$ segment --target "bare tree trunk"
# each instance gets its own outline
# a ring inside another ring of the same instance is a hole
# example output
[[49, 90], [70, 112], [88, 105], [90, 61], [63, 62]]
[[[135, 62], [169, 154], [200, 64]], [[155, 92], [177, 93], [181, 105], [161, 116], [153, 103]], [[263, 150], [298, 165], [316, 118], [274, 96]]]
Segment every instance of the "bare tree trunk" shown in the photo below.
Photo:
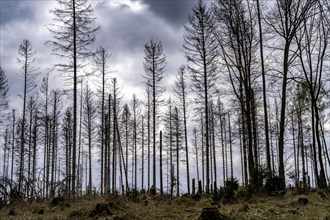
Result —
[[295, 167], [294, 172], [295, 187], [298, 187], [299, 185], [299, 178], [298, 174], [299, 170], [298, 162], [297, 161], [299, 160], [299, 156], [297, 152], [296, 145], [296, 138], [294, 122], [294, 108], [293, 108], [291, 116], [292, 136], [293, 140], [292, 141], [293, 147], [294, 167]]
[[255, 101], [255, 95], [253, 90], [251, 88], [251, 113], [253, 133], [252, 138], [253, 136], [253, 142], [254, 168], [257, 172], [259, 169], [259, 160], [258, 160], [260, 153], [259, 155], [258, 138], [257, 132], [258, 133], [257, 114], [257, 107]]
[[298, 137], [299, 145], [301, 149], [301, 153], [302, 169], [302, 176], [303, 188], [306, 188], [307, 186], [307, 181], [306, 177], [307, 175], [305, 161], [305, 151], [304, 140], [304, 136], [302, 126], [301, 112], [300, 107], [300, 103], [298, 103]]
[[26, 196], [28, 197], [32, 196], [30, 194], [31, 174], [31, 162], [32, 156], [31, 158], [32, 144], [32, 135], [33, 119], [34, 103], [33, 97], [30, 97], [29, 106], [30, 115], [29, 116], [29, 125], [28, 132], [29, 130], [28, 141], [28, 150], [27, 155], [28, 153], [27, 171], [28, 174], [27, 179], [28, 183], [27, 181], [28, 188], [27, 186]]
[[225, 185], [226, 177], [226, 171], [225, 166], [226, 168], [225, 162], [226, 164], [225, 159], [225, 151], [224, 134], [225, 131], [224, 126], [224, 116], [222, 115], [223, 113], [219, 111], [220, 121], [220, 125], [221, 141], [222, 158], [223, 174], [223, 181]]
[[113, 164], [113, 160], [110, 159], [114, 159], [113, 154], [114, 154], [114, 150], [113, 148], [111, 152], [111, 145], [112, 147], [111, 140], [111, 134], [112, 136], [112, 140], [114, 139], [114, 135], [115, 135], [113, 126], [114, 120], [113, 103], [114, 99], [113, 99], [111, 94], [109, 94], [108, 105], [108, 123], [105, 119], [106, 125], [105, 123], [106, 128], [105, 130], [106, 132], [107, 142], [105, 145], [105, 152], [104, 150], [105, 156], [105, 160], [104, 164], [105, 164], [104, 170], [105, 174], [105, 182], [106, 184], [104, 190], [105, 193], [110, 193], [112, 189], [110, 188], [114, 185], [113, 184], [114, 179], [111, 179], [111, 174], [112, 176], [114, 171], [116, 175], [116, 172], [112, 166], [112, 173], [111, 170], [111, 164]]
[[242, 185], [244, 186], [246, 185], [245, 178], [244, 167], [244, 163], [243, 159], [244, 160], [243, 150], [242, 137], [241, 124], [242, 123], [238, 122], [239, 130], [239, 142], [240, 150], [241, 166], [241, 171], [242, 181]]
[[205, 149], [204, 140], [205, 140], [204, 135], [204, 129], [203, 116], [203, 112], [201, 112], [201, 139], [202, 145], [201, 143], [202, 149], [201, 147], [202, 155], [201, 153], [202, 161], [202, 189], [204, 193], [205, 187], [205, 152], [204, 154]]
[[[157, 186], [156, 185], [156, 84], [155, 73], [153, 74], [152, 87], [152, 123], [153, 121], [152, 127], [153, 145], [153, 185], [155, 188], [155, 190]], [[153, 65], [155, 65], [154, 62]], [[156, 67], [152, 68], [155, 69], [155, 68]]]
[[162, 162], [163, 164], [162, 159], [162, 131], [160, 131], [160, 193], [163, 194], [163, 171]]
[[[4, 178], [8, 178], [8, 171], [9, 155], [9, 148], [8, 143], [9, 145], [9, 140], [8, 129], [5, 130], [4, 141], [4, 147], [3, 164], [3, 170], [2, 174]], [[7, 188], [7, 180], [5, 184], [4, 182], [4, 187]], [[4, 201], [6, 201], [6, 195], [4, 195]], [[8, 161], [7, 158], [7, 150], [8, 152]]]
[[243, 154], [244, 173], [245, 180], [245, 184], [248, 184], [249, 182], [248, 168], [247, 157], [247, 148], [246, 143], [245, 122], [243, 121], [245, 121], [242, 111], [241, 114], [241, 121], [242, 127], [241, 132], [242, 138]]
[[144, 155], [145, 157], [144, 153], [145, 154], [144, 150], [145, 152], [144, 148], [145, 142], [144, 137], [145, 139], [144, 135], [145, 131], [144, 130], [144, 117], [142, 114], [142, 124], [141, 122], [142, 126], [141, 132], [142, 134], [142, 141], [141, 148], [142, 146], [141, 152], [142, 150], [141, 161], [142, 171], [141, 184], [141, 188], [144, 189], [144, 171], [145, 173], [144, 168]]
[[205, 47], [204, 45], [203, 53], [202, 51], [203, 55], [204, 61], [203, 59], [204, 67], [204, 98], [205, 98], [204, 102], [205, 106], [204, 105], [205, 117], [205, 130], [206, 138], [205, 136], [206, 144], [206, 168], [206, 193], [209, 194], [210, 192], [210, 171], [209, 166], [210, 168], [209, 153], [210, 148], [209, 139], [209, 121], [208, 102], [209, 102], [208, 97], [208, 84], [207, 79], [208, 81], [207, 74], [207, 69], [205, 57], [206, 54]]
[[147, 151], [148, 149], [148, 189], [150, 189], [150, 175], [151, 165], [150, 167], [151, 163], [151, 157], [150, 152], [151, 154], [150, 146], [151, 148], [150, 144], [151, 142], [150, 129], [151, 131], [150, 127], [150, 123], [151, 125], [150, 120], [151, 120], [150, 117], [150, 108], [151, 110], [150, 102], [150, 92], [148, 92], [148, 104], [147, 109], [148, 107], [147, 114], [147, 130], [148, 134], [147, 132], [148, 137], [146, 138], [148, 138], [147, 143], [148, 147]]
[[102, 82], [101, 107], [101, 144], [100, 149], [101, 147], [100, 164], [100, 178], [101, 182], [100, 187], [100, 192], [102, 196], [104, 192], [104, 186], [102, 183], [103, 180], [104, 182], [104, 169], [105, 153], [104, 155], [105, 149], [105, 120], [104, 116], [105, 104], [105, 75], [103, 70], [102, 73]]
[[177, 197], [179, 197], [180, 193], [180, 188], [179, 190], [180, 182], [179, 165], [179, 160], [180, 162], [179, 157], [179, 127], [178, 112], [175, 112], [176, 118], [177, 116], [176, 121], [175, 127], [176, 135], [175, 133], [176, 143], [176, 173], [177, 177], [176, 180], [177, 193]]
[[199, 169], [199, 162], [198, 164], [199, 160], [198, 148], [197, 137], [197, 130], [198, 129], [194, 128], [193, 133], [194, 136], [193, 137], [195, 151], [196, 159], [196, 168], [197, 178], [197, 182], [201, 181], [200, 180]]
[[116, 113], [117, 108], [116, 103], [117, 102], [116, 93], [114, 89], [113, 100], [113, 107], [112, 105], [113, 113], [113, 150], [113, 158], [112, 162], [113, 162], [112, 166], [113, 171], [112, 172], [112, 192], [115, 193], [116, 191], [116, 187], [117, 181], [116, 183], [117, 178], [116, 178], [117, 160], [117, 144], [116, 125], [117, 111]]
[[214, 183], [214, 187], [213, 185], [214, 190], [217, 190], [217, 162], [216, 158], [217, 158], [216, 152], [215, 135], [215, 119], [213, 106], [212, 104], [211, 111], [211, 119], [212, 127], [211, 131], [212, 141], [213, 157], [213, 161], [214, 177], [214, 181], [211, 182]]
[[170, 135], [169, 133], [170, 143], [170, 194], [172, 198], [174, 191], [174, 184], [175, 186], [174, 179], [174, 175], [173, 152], [173, 128], [172, 123], [173, 117], [172, 112], [172, 108], [170, 105], [169, 120], [170, 120], [169, 123]]
[[257, 11], [258, 17], [259, 37], [260, 52], [261, 66], [262, 77], [263, 99], [264, 117], [265, 141], [266, 141], [265, 145], [266, 149], [266, 160], [267, 168], [270, 174], [272, 173], [271, 167], [270, 150], [269, 132], [268, 113], [267, 103], [266, 84], [266, 74], [264, 62], [263, 47], [263, 37], [261, 19], [260, 4], [260, 0], [257, 0]]
[[11, 152], [11, 173], [10, 177], [11, 181], [11, 185], [13, 185], [14, 179], [13, 181], [14, 175], [14, 163], [15, 147], [15, 128], [16, 122], [15, 109], [12, 109], [12, 141], [11, 145], [12, 143]]
[[55, 185], [54, 180], [55, 182], [55, 166], [56, 158], [56, 127], [57, 119], [56, 117], [58, 104], [57, 101], [58, 101], [57, 92], [54, 92], [53, 116], [52, 127], [52, 140], [51, 159], [51, 196], [54, 196], [55, 192], [54, 189]]
[[233, 159], [232, 144], [231, 128], [230, 115], [229, 113], [228, 115], [228, 123], [229, 133], [229, 137], [230, 153], [230, 166], [231, 170], [230, 174], [231, 172], [230, 178], [232, 179], [234, 178], [233, 171]]
[[77, 35], [76, 30], [77, 32], [76, 23], [76, 7], [75, 0], [72, 0], [73, 4], [72, 10], [74, 11], [72, 12], [73, 18], [73, 68], [74, 72], [73, 79], [73, 131], [72, 160], [72, 182], [71, 180], [72, 186], [71, 191], [73, 199], [76, 195], [76, 160], [77, 152], [76, 154], [77, 144], [77, 86], [78, 82], [77, 69], [78, 68], [77, 63], [77, 38], [76, 40]]
[[34, 121], [33, 136], [33, 153], [32, 158], [33, 156], [32, 163], [32, 186], [33, 184], [31, 195], [33, 199], [35, 196], [35, 187], [36, 175], [37, 169], [36, 171], [37, 161], [37, 151], [38, 129], [38, 117], [37, 112], [34, 117]]

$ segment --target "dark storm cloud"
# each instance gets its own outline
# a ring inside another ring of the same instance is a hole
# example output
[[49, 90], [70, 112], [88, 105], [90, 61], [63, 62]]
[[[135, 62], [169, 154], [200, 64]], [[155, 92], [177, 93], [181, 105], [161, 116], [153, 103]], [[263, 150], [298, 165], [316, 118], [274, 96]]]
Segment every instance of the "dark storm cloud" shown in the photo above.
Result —
[[196, 3], [198, 1], [194, 0], [144, 0], [144, 2], [148, 4], [150, 7], [151, 11], [152, 11], [159, 16], [163, 17], [165, 19], [175, 25], [182, 25], [187, 21], [188, 17], [193, 7]]

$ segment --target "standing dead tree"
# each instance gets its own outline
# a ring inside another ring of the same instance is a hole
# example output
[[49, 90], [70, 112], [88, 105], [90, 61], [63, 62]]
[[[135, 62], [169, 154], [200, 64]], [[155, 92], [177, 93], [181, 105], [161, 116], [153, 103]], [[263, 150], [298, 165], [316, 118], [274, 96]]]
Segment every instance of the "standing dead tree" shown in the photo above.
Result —
[[93, 15], [93, 11], [92, 6], [87, 4], [87, 0], [72, 0], [68, 1], [62, 0], [57, 0], [59, 7], [50, 11], [55, 17], [54, 19], [56, 23], [48, 28], [54, 40], [47, 41], [46, 44], [52, 45], [54, 54], [62, 58], [67, 59], [68, 64], [57, 64], [56, 66], [65, 73], [71, 73], [72, 75], [68, 78], [73, 80], [72, 86], [73, 84], [73, 134], [72, 157], [73, 158], [72, 165], [72, 185], [71, 189], [73, 198], [75, 197], [76, 191], [76, 176], [77, 140], [77, 108], [78, 104], [77, 102], [78, 88], [77, 90], [79, 69], [83, 66], [82, 63], [78, 63], [79, 60], [82, 61], [93, 54], [89, 47], [95, 40], [95, 36], [94, 34], [99, 28], [94, 26], [95, 18]]

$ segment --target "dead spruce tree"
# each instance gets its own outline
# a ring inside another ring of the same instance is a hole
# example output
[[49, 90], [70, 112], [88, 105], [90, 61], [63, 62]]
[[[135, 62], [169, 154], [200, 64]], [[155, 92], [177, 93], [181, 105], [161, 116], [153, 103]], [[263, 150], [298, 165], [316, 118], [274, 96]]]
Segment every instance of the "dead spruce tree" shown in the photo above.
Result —
[[199, 0], [197, 4], [193, 9], [193, 13], [189, 17], [187, 26], [185, 26], [184, 45], [185, 55], [188, 62], [188, 69], [191, 73], [191, 77], [193, 82], [193, 90], [196, 92], [197, 96], [196, 102], [202, 106], [204, 113], [205, 133], [204, 131], [206, 147], [205, 151], [206, 163], [206, 193], [210, 193], [210, 164], [209, 121], [209, 103], [215, 88], [215, 85], [218, 77], [217, 74], [217, 46], [216, 41], [213, 35], [211, 27], [213, 22], [213, 16], [208, 10], [203, 2]]
[[157, 124], [159, 113], [159, 107], [162, 102], [161, 96], [164, 92], [165, 88], [161, 86], [162, 81], [164, 77], [165, 65], [166, 67], [165, 55], [163, 54], [163, 50], [161, 42], [156, 43], [152, 40], [145, 45], [145, 50], [144, 64], [145, 76], [144, 76], [147, 81], [146, 86], [150, 88], [151, 101], [152, 131], [152, 137], [153, 159], [153, 186], [156, 187], [156, 132]]
[[93, 54], [90, 49], [90, 45], [95, 41], [95, 32], [99, 29], [95, 25], [95, 18], [92, 6], [87, 4], [87, 0], [72, 0], [68, 1], [62, 0], [57, 0], [59, 7], [50, 11], [54, 16], [55, 23], [48, 28], [54, 40], [47, 41], [46, 44], [53, 46], [53, 53], [58, 56], [67, 60], [67, 64], [62, 63], [55, 65], [64, 73], [72, 73], [69, 77], [74, 82], [69, 84], [73, 86], [73, 127], [72, 164], [72, 183], [71, 188], [73, 198], [76, 193], [76, 176], [77, 140], [77, 96], [78, 91], [77, 87], [78, 83], [78, 75], [79, 69], [83, 66], [82, 61]]

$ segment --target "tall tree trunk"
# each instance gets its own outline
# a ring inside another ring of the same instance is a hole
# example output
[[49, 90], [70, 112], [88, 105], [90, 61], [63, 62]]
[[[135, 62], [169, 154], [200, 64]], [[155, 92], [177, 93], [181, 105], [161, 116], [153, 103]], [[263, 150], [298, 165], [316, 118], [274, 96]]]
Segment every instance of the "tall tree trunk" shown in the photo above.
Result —
[[79, 191], [78, 195], [81, 196], [82, 194], [82, 179], [83, 173], [82, 166], [83, 162], [81, 156], [82, 158], [82, 119], [83, 101], [83, 80], [81, 80], [80, 83], [81, 92], [80, 93], [80, 102], [79, 121], [79, 128], [78, 151], [78, 165], [77, 176], [78, 174], [77, 181], [77, 187], [79, 190]]
[[113, 171], [116, 175], [116, 172], [112, 166], [112, 173], [111, 170], [111, 164], [113, 164], [114, 156], [113, 158], [114, 150], [113, 148], [111, 152], [111, 134], [112, 136], [112, 142], [113, 140], [115, 135], [113, 126], [114, 120], [114, 112], [113, 110], [114, 100], [111, 94], [109, 94], [108, 103], [108, 120], [109, 121], [105, 120], [106, 124], [105, 123], [106, 129], [105, 127], [107, 143], [105, 145], [104, 152], [105, 156], [104, 161], [105, 167], [104, 165], [105, 179], [105, 185], [104, 192], [108, 194], [109, 193], [114, 189], [110, 189], [113, 185], [113, 181], [112, 183], [111, 180], [114, 181], [114, 179], [111, 179], [111, 175], [113, 175]]
[[31, 155], [32, 147], [32, 136], [33, 118], [33, 112], [34, 108], [33, 99], [34, 98], [30, 97], [29, 107], [30, 112], [29, 119], [29, 125], [28, 132], [29, 130], [28, 145], [28, 156], [27, 171], [28, 175], [27, 177], [28, 185], [26, 195], [28, 197], [32, 196], [30, 194], [30, 186], [29, 186], [31, 182], [31, 165], [32, 159]]
[[311, 112], [312, 118], [311, 116], [312, 122], [311, 128], [312, 130], [312, 145], [311, 145], [313, 152], [313, 156], [314, 172], [316, 184], [319, 188], [320, 179], [319, 179], [320, 177], [318, 173], [318, 165], [317, 156], [316, 145], [315, 128], [315, 110], [312, 104], [311, 108]]
[[257, 114], [257, 107], [255, 101], [255, 95], [253, 90], [251, 89], [251, 110], [252, 121], [253, 135], [252, 134], [253, 140], [253, 144], [254, 162], [254, 168], [257, 172], [259, 169], [259, 155], [258, 138], [258, 133]]
[[205, 187], [205, 155], [204, 151], [205, 153], [205, 149], [204, 140], [205, 140], [204, 133], [205, 132], [204, 129], [203, 116], [203, 112], [201, 112], [201, 143], [202, 141], [201, 146], [202, 146], [201, 150], [202, 154], [201, 153], [202, 161], [202, 180], [203, 185], [202, 187], [204, 193]]
[[[105, 129], [105, 117], [104, 119], [105, 111], [105, 84], [106, 64], [106, 58], [105, 49], [104, 51], [102, 47], [101, 52], [101, 58], [102, 72], [101, 70], [102, 78], [102, 86], [101, 91], [102, 89], [101, 100], [101, 182], [104, 181], [104, 166], [103, 166], [105, 159], [106, 158], [104, 153], [105, 151], [105, 134], [106, 136]], [[99, 184], [101, 185], [101, 195], [103, 195], [104, 189], [103, 184]]]
[[20, 148], [19, 172], [19, 176], [18, 183], [19, 181], [18, 187], [18, 191], [21, 192], [22, 188], [24, 172], [24, 168], [25, 162], [24, 164], [25, 145], [25, 135], [26, 113], [27, 85], [27, 77], [28, 73], [27, 68], [28, 63], [27, 58], [27, 51], [25, 55], [24, 75], [24, 85], [23, 100], [23, 104], [22, 123], [21, 127]]
[[145, 142], [144, 137], [145, 139], [144, 135], [145, 131], [144, 130], [144, 117], [142, 114], [142, 127], [141, 131], [142, 135], [142, 142], [141, 146], [142, 148], [141, 150], [142, 154], [141, 159], [141, 163], [142, 169], [141, 167], [142, 172], [141, 183], [141, 188], [144, 189], [144, 171], [145, 173], [144, 168], [145, 163], [144, 160], [145, 152], [144, 148]]
[[14, 181], [14, 163], [15, 147], [15, 128], [16, 122], [15, 109], [12, 109], [12, 141], [11, 145], [12, 143], [11, 152], [11, 176], [10, 174], [11, 185], [13, 185]]
[[87, 114], [88, 126], [88, 153], [89, 169], [88, 168], [89, 172], [88, 177], [89, 181], [88, 186], [89, 184], [88, 192], [90, 196], [92, 193], [92, 160], [92, 118], [90, 110], [89, 110]]
[[162, 162], [163, 164], [162, 159], [162, 131], [160, 131], [160, 193], [163, 194], [163, 171]]
[[279, 176], [282, 182], [281, 184], [282, 184], [281, 188], [285, 188], [285, 178], [284, 157], [284, 142], [285, 124], [286, 112], [287, 84], [288, 73], [289, 69], [288, 70], [289, 64], [289, 55], [290, 43], [286, 42], [284, 50], [283, 72], [282, 90], [281, 101], [280, 125], [279, 130], [280, 130], [279, 137], [278, 149], [279, 153]]
[[51, 196], [54, 196], [55, 192], [54, 189], [55, 185], [54, 180], [55, 182], [55, 165], [56, 159], [55, 161], [56, 155], [56, 127], [57, 119], [56, 121], [57, 105], [57, 94], [58, 93], [54, 92], [54, 105], [53, 112], [52, 129], [52, 144], [51, 155], [52, 153], [51, 162]]
[[150, 156], [151, 151], [150, 147], [151, 141], [150, 132], [151, 128], [150, 130], [150, 123], [151, 125], [150, 120], [151, 120], [150, 113], [151, 106], [150, 105], [150, 92], [148, 92], [148, 104], [147, 109], [148, 107], [147, 114], [147, 135], [148, 137], [147, 142], [148, 163], [148, 189], [150, 189], [150, 179], [151, 163], [151, 154]]
[[[152, 87], [152, 118], [153, 124], [152, 128], [153, 136], [153, 185], [155, 188], [155, 190], [157, 186], [156, 185], [156, 90], [155, 73], [153, 74]], [[153, 58], [153, 70], [155, 70], [155, 63]]]
[[[4, 146], [3, 163], [3, 170], [2, 174], [4, 178], [8, 178], [8, 169], [9, 157], [9, 153], [8, 154], [8, 161], [7, 158], [7, 151], [9, 152], [9, 145], [8, 147], [9, 142], [8, 137], [9, 136], [8, 133], [8, 129], [5, 130], [4, 141]], [[4, 187], [7, 188], [7, 180], [4, 184]], [[4, 201], [6, 201], [6, 195], [4, 195]]]
[[231, 170], [230, 175], [231, 173], [230, 178], [232, 179], [234, 178], [233, 169], [233, 159], [232, 144], [231, 128], [230, 115], [229, 113], [228, 116], [228, 121], [229, 137], [230, 153], [230, 166]]
[[319, 111], [317, 103], [317, 101], [312, 96], [312, 101], [313, 103], [312, 108], [314, 108], [315, 118], [315, 131], [316, 139], [318, 147], [318, 159], [320, 166], [320, 172], [318, 186], [319, 188], [324, 189], [327, 187], [327, 183], [325, 173], [323, 160], [322, 155], [322, 144], [320, 138], [321, 134], [319, 130], [320, 123], [319, 116]]
[[298, 187], [299, 185], [299, 176], [298, 178], [299, 167], [297, 162], [299, 158], [299, 156], [297, 152], [296, 145], [296, 137], [295, 133], [294, 118], [294, 106], [291, 115], [291, 121], [292, 131], [292, 135], [293, 141], [292, 139], [293, 148], [294, 166], [294, 173], [295, 187]]
[[299, 145], [301, 149], [301, 153], [302, 169], [302, 182], [303, 186], [301, 187], [306, 188], [307, 186], [307, 181], [306, 177], [307, 173], [306, 174], [305, 156], [304, 138], [303, 128], [302, 127], [301, 109], [299, 101], [298, 102], [298, 137]]
[[199, 162], [198, 164], [199, 160], [198, 148], [197, 137], [197, 129], [194, 128], [193, 133], [194, 137], [193, 135], [194, 144], [196, 159], [196, 168], [197, 178], [197, 182], [201, 181], [200, 180], [199, 169]]
[[269, 132], [268, 115], [267, 99], [266, 88], [266, 74], [264, 62], [263, 47], [263, 37], [261, 19], [260, 4], [260, 0], [257, 0], [257, 11], [258, 17], [259, 37], [260, 55], [262, 79], [262, 83], [263, 93], [262, 91], [263, 97], [264, 119], [265, 138], [266, 156], [266, 160], [267, 168], [270, 174], [272, 173], [271, 167], [270, 150]]
[[209, 171], [210, 164], [209, 151], [210, 147], [209, 140], [209, 121], [208, 102], [209, 102], [208, 97], [208, 91], [207, 72], [207, 67], [205, 58], [206, 53], [204, 48], [203, 52], [204, 64], [204, 95], [205, 101], [204, 99], [205, 123], [205, 131], [206, 137], [205, 135], [206, 145], [206, 153], [205, 151], [206, 157], [206, 194], [209, 194], [210, 192], [210, 169]]
[[46, 186], [46, 166], [48, 159], [47, 157], [48, 153], [48, 75], [47, 75], [46, 79], [45, 96], [46, 94], [45, 101], [45, 114], [44, 112], [45, 120], [45, 126], [44, 143], [44, 147], [43, 158], [44, 156], [43, 165], [44, 169], [43, 170], [43, 188], [42, 193], [44, 198], [46, 197], [46, 193], [48, 192], [45, 192]]
[[116, 97], [116, 93], [114, 90], [113, 99], [113, 119], [113, 154], [113, 158], [112, 162], [113, 162], [112, 166], [113, 171], [112, 172], [112, 192], [115, 193], [116, 191], [116, 175], [117, 163], [116, 165], [117, 157], [117, 145], [116, 124], [117, 126], [116, 121], [117, 115], [116, 108], [117, 110], [116, 101], [117, 103]]
[[190, 194], [190, 179], [189, 162], [189, 154], [188, 143], [187, 126], [186, 106], [186, 102], [185, 98], [186, 98], [184, 94], [183, 99], [183, 113], [184, 131], [185, 144], [186, 160], [186, 164], [187, 182], [187, 186], [188, 194]]
[[169, 114], [169, 126], [170, 132], [169, 136], [170, 140], [170, 194], [171, 198], [172, 198], [174, 191], [174, 187], [175, 183], [174, 182], [174, 172], [173, 155], [173, 128], [172, 123], [173, 117], [172, 112], [172, 108], [170, 105]]
[[32, 167], [32, 190], [31, 194], [32, 198], [34, 198], [35, 190], [36, 172], [37, 172], [36, 168], [37, 164], [37, 150], [38, 130], [38, 126], [37, 122], [38, 116], [39, 115], [35, 114], [34, 119], [33, 137], [33, 144]]
[[77, 71], [78, 73], [77, 67], [78, 69], [77, 62], [77, 38], [76, 40], [77, 35], [76, 30], [77, 32], [76, 23], [76, 7], [75, 0], [72, 0], [73, 4], [72, 11], [73, 9], [73, 68], [74, 72], [73, 81], [73, 133], [72, 154], [72, 182], [71, 180], [72, 186], [71, 191], [73, 199], [76, 195], [76, 161], [77, 135], [77, 88], [78, 80]]
[[222, 158], [223, 174], [223, 181], [225, 185], [226, 177], [226, 168], [225, 170], [226, 165], [224, 164], [226, 164], [225, 159], [225, 145], [224, 140], [225, 142], [224, 135], [225, 130], [224, 127], [224, 117], [222, 112], [219, 112], [220, 120], [220, 125], [221, 141]]
[[180, 154], [179, 149], [179, 127], [178, 112], [174, 113], [176, 114], [176, 119], [175, 130], [176, 132], [175, 136], [176, 140], [176, 176], [177, 174], [176, 183], [177, 193], [177, 197], [179, 197], [180, 193], [180, 187], [179, 189], [180, 184], [180, 180], [179, 167], [179, 152]]
[[212, 128], [211, 132], [212, 140], [213, 158], [213, 162], [214, 176], [214, 181], [211, 182], [214, 183], [213, 189], [214, 187], [214, 191], [217, 190], [217, 162], [216, 158], [217, 158], [216, 152], [215, 135], [215, 119], [213, 106], [212, 104], [211, 111], [211, 118]]

